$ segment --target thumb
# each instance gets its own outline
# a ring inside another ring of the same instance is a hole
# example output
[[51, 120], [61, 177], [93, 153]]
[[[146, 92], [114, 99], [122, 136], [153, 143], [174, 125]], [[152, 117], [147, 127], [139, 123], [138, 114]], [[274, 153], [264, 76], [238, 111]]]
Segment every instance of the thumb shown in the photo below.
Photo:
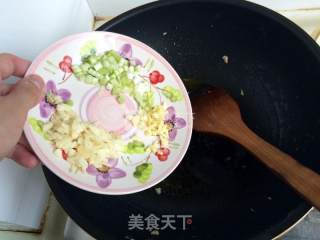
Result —
[[44, 93], [44, 81], [40, 76], [36, 75], [29, 75], [24, 78], [17, 82], [17, 83], [13, 88], [8, 95], [6, 95], [4, 100], [5, 104], [11, 108], [10, 114], [12, 121], [22, 127], [25, 121], [26, 116], [29, 110], [36, 105], [37, 105], [42, 98]]

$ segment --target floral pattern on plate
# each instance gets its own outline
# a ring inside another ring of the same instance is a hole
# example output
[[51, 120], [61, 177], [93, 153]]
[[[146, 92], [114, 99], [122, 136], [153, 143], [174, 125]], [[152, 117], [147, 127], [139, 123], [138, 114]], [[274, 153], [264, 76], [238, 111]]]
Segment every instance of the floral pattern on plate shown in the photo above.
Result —
[[[139, 191], [154, 184], [169, 174], [181, 160], [191, 136], [192, 120], [191, 105], [181, 81], [167, 63], [159, 56], [145, 46], [127, 37], [111, 33], [106, 34], [111, 41], [106, 44], [108, 48], [103, 50], [102, 33], [94, 33], [96, 37], [89, 37], [91, 34], [83, 34], [79, 39], [83, 42], [70, 52], [63, 44], [60, 51], [51, 50], [52, 56], [43, 57], [32, 73], [38, 73], [47, 79], [45, 96], [38, 106], [38, 113], [32, 111], [29, 115], [28, 122], [33, 131], [26, 127], [26, 135], [37, 153], [41, 149], [51, 149], [48, 145], [48, 133], [46, 129], [60, 105], [68, 105], [76, 114], [80, 115], [76, 109], [87, 108], [102, 109], [91, 124], [104, 128], [99, 122], [108, 117], [108, 124], [119, 124], [122, 117], [131, 124], [126, 131], [110, 132], [122, 140], [121, 154], [120, 158], [105, 159], [105, 164], [96, 167], [86, 159], [81, 159], [83, 167], [68, 174], [64, 169], [75, 159], [69, 160], [69, 152], [77, 152], [78, 148], [57, 149], [54, 143], [51, 143], [52, 152], [59, 150], [58, 159], [52, 159], [52, 154], [47, 150], [41, 160], [51, 169], [58, 169], [61, 177], [79, 187], [90, 191], [107, 194], [120, 194]], [[86, 104], [81, 100], [93, 86], [97, 90], [89, 97], [102, 98], [97, 101], [101, 106], [88, 104], [89, 100], [85, 100]], [[98, 188], [93, 187], [90, 178], [85, 176], [95, 176], [95, 181]], [[128, 138], [124, 138], [124, 132], [134, 129]], [[88, 122], [91, 118], [86, 115], [82, 122]], [[136, 110], [124, 111], [124, 107]], [[67, 43], [72, 42], [72, 38], [63, 42]], [[41, 141], [35, 134], [47, 141]], [[59, 158], [65, 162], [59, 164]], [[113, 108], [113, 112], [107, 113]], [[60, 172], [61, 168], [65, 173]], [[116, 117], [122, 111], [121, 115]]]

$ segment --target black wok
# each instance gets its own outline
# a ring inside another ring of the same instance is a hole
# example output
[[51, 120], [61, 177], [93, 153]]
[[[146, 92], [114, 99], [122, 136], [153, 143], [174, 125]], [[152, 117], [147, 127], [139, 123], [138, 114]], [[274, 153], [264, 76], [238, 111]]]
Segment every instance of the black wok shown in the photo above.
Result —
[[[199, 84], [207, 84], [225, 88], [238, 101], [244, 120], [248, 126], [265, 139], [291, 155], [305, 165], [319, 172], [320, 164], [318, 151], [320, 147], [320, 73], [320, 50], [314, 41], [296, 25], [278, 14], [257, 5], [240, 1], [212, 0], [201, 1], [164, 1], [148, 4], [123, 14], [102, 26], [99, 30], [117, 32], [131, 36], [147, 44], [162, 54], [173, 66], [184, 80], [190, 92]], [[197, 239], [271, 239], [292, 225], [306, 213], [311, 207], [295, 193], [241, 147], [225, 139], [194, 133], [189, 149], [179, 168], [158, 186], [163, 190], [159, 196], [154, 189], [134, 194], [122, 196], [103, 196], [80, 190], [62, 181], [44, 167], [45, 175], [55, 195], [70, 216], [83, 228], [98, 239]], [[154, 236], [144, 230], [128, 230], [129, 215], [136, 214], [147, 216], [152, 213], [159, 217], [163, 214], [192, 214], [192, 222], [185, 231], [180, 229], [160, 231], [160, 236]], [[228, 56], [228, 65], [223, 61], [222, 56]]]

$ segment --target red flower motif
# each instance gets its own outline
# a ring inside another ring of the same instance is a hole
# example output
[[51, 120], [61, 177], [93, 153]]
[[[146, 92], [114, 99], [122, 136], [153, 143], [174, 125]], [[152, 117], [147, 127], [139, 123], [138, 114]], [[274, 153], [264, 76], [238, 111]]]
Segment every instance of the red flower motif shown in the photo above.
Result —
[[66, 63], [71, 64], [72, 62], [72, 58], [70, 56], [66, 55], [65, 57], [64, 55], [63, 61]]
[[72, 72], [72, 70], [71, 65], [70, 65], [65, 62], [60, 62], [59, 65], [59, 67], [63, 72], [68, 73]]
[[[67, 80], [72, 74], [73, 70], [72, 72], [72, 58], [69, 56], [67, 55], [63, 57], [62, 61], [59, 62], [59, 66], [60, 70], [64, 72], [65, 73], [63, 77], [63, 82]], [[72, 73], [67, 77], [66, 76], [67, 72], [68, 73]]]
[[62, 61], [59, 62], [59, 67], [63, 72], [67, 72], [68, 73], [72, 72], [72, 67], [71, 69], [72, 63], [72, 59], [71, 57], [66, 55], [67, 56], [64, 56]]
[[160, 161], [165, 161], [167, 160], [170, 153], [170, 149], [166, 148], [161, 148], [155, 153], [157, 154], [155, 154]]
[[165, 79], [164, 75], [162, 75], [159, 71], [155, 70], [156, 71], [151, 72], [149, 75], [150, 82], [153, 84], [155, 84], [163, 82]]

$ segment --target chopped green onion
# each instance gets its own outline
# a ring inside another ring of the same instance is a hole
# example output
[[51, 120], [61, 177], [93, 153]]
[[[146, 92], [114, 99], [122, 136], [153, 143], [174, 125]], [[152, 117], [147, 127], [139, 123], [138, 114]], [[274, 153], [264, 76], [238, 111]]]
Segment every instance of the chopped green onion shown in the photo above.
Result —
[[74, 74], [76, 78], [88, 84], [98, 85], [107, 89], [112, 90], [112, 95], [116, 97], [119, 103], [123, 103], [125, 94], [129, 94], [135, 98], [136, 87], [134, 81], [132, 77], [139, 73], [143, 68], [140, 66], [136, 66], [130, 65], [129, 61], [119, 55], [116, 51], [110, 50], [98, 55], [94, 52], [88, 55], [82, 57], [82, 63], [79, 65], [73, 65], [72, 67]]

